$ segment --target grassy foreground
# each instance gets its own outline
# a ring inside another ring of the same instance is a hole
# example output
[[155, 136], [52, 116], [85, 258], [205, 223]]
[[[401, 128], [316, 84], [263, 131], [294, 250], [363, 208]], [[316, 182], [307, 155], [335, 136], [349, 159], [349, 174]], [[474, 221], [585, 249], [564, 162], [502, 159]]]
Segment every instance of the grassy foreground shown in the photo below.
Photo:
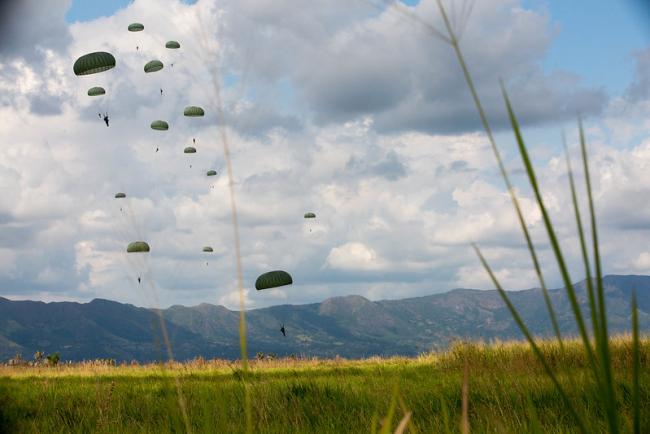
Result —
[[[461, 415], [461, 393], [465, 364], [468, 369], [469, 426], [472, 432], [575, 432], [573, 422], [557, 392], [526, 343], [501, 343], [490, 345], [456, 345], [449, 352], [412, 358], [349, 360], [275, 360], [251, 361], [248, 386], [244, 385], [238, 364], [221, 361], [196, 361], [184, 364], [132, 366], [96, 366], [90, 363], [52, 368], [0, 367], [0, 429], [6, 432], [181, 432], [185, 430], [180, 412], [174, 377], [179, 378], [193, 432], [235, 433], [244, 431], [244, 387], [249, 387], [252, 399], [254, 432], [275, 433], [300, 432], [329, 433], [370, 433], [388, 413], [393, 398], [397, 404], [390, 432], [408, 411], [413, 413], [405, 433], [458, 432]], [[580, 342], [567, 342], [564, 355], [556, 343], [544, 342], [541, 347], [584, 419], [588, 420], [594, 432], [606, 432], [606, 420], [597, 404], [597, 391]], [[632, 345], [629, 336], [612, 339], [612, 360], [623, 428], [631, 432], [631, 393]], [[646, 369], [650, 355], [650, 338], [641, 340], [640, 408], [643, 432], [650, 432], [650, 372]]]

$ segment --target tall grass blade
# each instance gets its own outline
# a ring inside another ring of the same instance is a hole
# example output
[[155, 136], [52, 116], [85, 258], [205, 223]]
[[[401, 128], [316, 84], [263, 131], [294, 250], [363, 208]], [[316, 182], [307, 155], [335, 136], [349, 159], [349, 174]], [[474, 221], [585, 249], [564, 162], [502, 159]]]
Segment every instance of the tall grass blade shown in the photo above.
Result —
[[633, 291], [632, 298], [632, 319], [633, 349], [633, 388], [632, 395], [633, 417], [633, 430], [634, 434], [641, 434], [640, 423], [640, 390], [639, 386], [640, 366], [640, 354], [639, 331], [638, 315], [636, 291]]
[[450, 36], [448, 41], [454, 50], [462, 70], [465, 79], [480, 117], [483, 128], [486, 133], [501, 174], [516, 212], [521, 229], [525, 237], [528, 249], [540, 284], [551, 322], [561, 348], [563, 350], [563, 345], [560, 330], [554, 310], [549, 296], [548, 291], [532, 240], [529, 233], [522, 211], [513, 186], [510, 180], [495, 140], [489, 123], [476, 89], [471, 75], [465, 61], [457, 38], [453, 29], [450, 24], [445, 10], [441, 0], [437, 0], [438, 5], [446, 27], [447, 31]]
[[591, 367], [598, 382], [600, 377], [598, 368], [586, 328], [582, 314], [564, 257], [561, 250], [558, 239], [547, 211], [539, 188], [535, 172], [533, 167], [524, 141], [521, 132], [519, 124], [504, 86], [501, 82], [502, 91], [511, 124], [523, 163], [536, 199], [536, 201], [541, 212], [544, 223], [560, 272], [574, 315]]
[[619, 433], [617, 410], [616, 392], [614, 386], [609, 347], [608, 329], [607, 324], [602, 272], [599, 250], [597, 229], [591, 182], [588, 161], [584, 131], [581, 118], [579, 120], [579, 128], [580, 142], [589, 206], [591, 222], [593, 249], [597, 289], [600, 333], [601, 338], [599, 348], [598, 348], [604, 376], [606, 391], [603, 397], [607, 407], [608, 420], [610, 428], [610, 433]]
[[598, 311], [596, 304], [590, 266], [589, 255], [587, 251], [586, 243], [576, 191], [572, 168], [568, 149], [565, 138], [563, 136], [563, 143], [565, 151], [566, 161], [572, 200], [579, 237], [581, 250], [585, 269], [587, 294], [590, 307], [593, 331], [596, 341], [600, 346], [601, 337], [598, 319]]
[[546, 373], [550, 378], [565, 404], [571, 416], [574, 420], [578, 428], [578, 431], [586, 434], [591, 431], [586, 430], [585, 425], [556, 376], [525, 324], [503, 288], [494, 274], [491, 268], [476, 245], [473, 246], [480, 261], [490, 277], [511, 314], [530, 345], [535, 355], [542, 365]]

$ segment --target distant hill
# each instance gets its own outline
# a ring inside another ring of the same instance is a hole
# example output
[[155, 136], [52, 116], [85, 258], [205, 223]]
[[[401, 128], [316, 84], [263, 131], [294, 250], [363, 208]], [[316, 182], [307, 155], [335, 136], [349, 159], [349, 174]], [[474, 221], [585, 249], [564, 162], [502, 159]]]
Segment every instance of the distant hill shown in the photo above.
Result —
[[[523, 338], [497, 291], [457, 289], [446, 293], [407, 299], [372, 302], [358, 295], [330, 298], [320, 303], [301, 305], [285, 305], [247, 311], [247, 320], [249, 357], [259, 352], [273, 352], [279, 355], [302, 354], [310, 356], [359, 358], [374, 355], [412, 355], [447, 346], [453, 339], [464, 338], [479, 340]], [[159, 318], [155, 310], [99, 299], [87, 303], [59, 302], [12, 301], [0, 297], [0, 360], [7, 360], [19, 352], [28, 359], [37, 350], [49, 352], [59, 351], [63, 360], [76, 360], [100, 358], [147, 361], [165, 359], [166, 354], [161, 344]], [[238, 312], [210, 304], [202, 304], [194, 307], [174, 306], [162, 311], [172, 343], [175, 358], [183, 360], [201, 356], [208, 358], [239, 358]], [[650, 276], [611, 276], [604, 277], [609, 325], [612, 332], [630, 331], [630, 302], [632, 290], [636, 288], [642, 329], [650, 331]], [[552, 332], [541, 290], [532, 289], [508, 293], [533, 333], [539, 336], [551, 336]], [[557, 289], [549, 291], [564, 335], [575, 335], [576, 331], [570, 306], [564, 290]], [[576, 286], [584, 313], [588, 316], [585, 285], [583, 281]], [[287, 337], [283, 337], [279, 330], [281, 323], [286, 325]]]

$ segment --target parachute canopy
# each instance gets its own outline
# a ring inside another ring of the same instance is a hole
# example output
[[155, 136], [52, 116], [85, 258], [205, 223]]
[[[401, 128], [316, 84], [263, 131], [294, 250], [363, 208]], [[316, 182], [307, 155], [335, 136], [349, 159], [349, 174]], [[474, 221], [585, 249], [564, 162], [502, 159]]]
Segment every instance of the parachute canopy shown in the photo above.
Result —
[[163, 69], [163, 64], [161, 61], [157, 60], [153, 60], [149, 62], [144, 66], [144, 72], [147, 73], [155, 72], [160, 70]]
[[126, 198], [126, 197], [125, 193], [121, 192], [119, 192], [115, 194], [115, 198], [117, 199], [118, 198]]
[[79, 57], [75, 62], [73, 66], [73, 70], [76, 76], [93, 74], [105, 71], [113, 68], [116, 64], [116, 60], [112, 54], [105, 52], [93, 52]]
[[151, 251], [149, 246], [146, 242], [142, 241], [134, 241], [136, 242], [131, 242], [127, 247], [127, 252], [130, 253], [136, 253], [147, 252]]
[[193, 147], [187, 147], [184, 149], [184, 153], [188, 154], [191, 153], [196, 153], [196, 149]]
[[210, 170], [208, 171], [207, 172], [207, 176], [213, 176], [217, 175], [217, 172], [214, 170]]
[[169, 129], [169, 127], [168, 123], [162, 120], [156, 120], [151, 123], [151, 128], [155, 130], [165, 131]]
[[106, 93], [104, 88], [100, 87], [92, 87], [87, 91], [88, 96], [98, 96], [103, 95]]
[[209, 246], [206, 246], [202, 248], [203, 252], [213, 252], [213, 248]]
[[144, 29], [144, 25], [136, 22], [137, 23], [133, 23], [128, 26], [128, 31], [132, 32], [136, 32], [143, 31]]
[[310, 212], [306, 213], [305, 212], [304, 217], [305, 219], [314, 218], [316, 218], [316, 215], [314, 213]]
[[167, 48], [170, 49], [179, 49], [180, 47], [180, 46], [179, 42], [171, 40], [165, 44], [166, 49]]
[[184, 116], [191, 117], [201, 117], [205, 115], [203, 108], [196, 106], [189, 106], [184, 109]]
[[292, 278], [289, 273], [281, 270], [277, 270], [275, 271], [271, 271], [263, 274], [258, 277], [255, 284], [256, 289], [259, 290], [283, 286], [292, 284], [293, 282]]

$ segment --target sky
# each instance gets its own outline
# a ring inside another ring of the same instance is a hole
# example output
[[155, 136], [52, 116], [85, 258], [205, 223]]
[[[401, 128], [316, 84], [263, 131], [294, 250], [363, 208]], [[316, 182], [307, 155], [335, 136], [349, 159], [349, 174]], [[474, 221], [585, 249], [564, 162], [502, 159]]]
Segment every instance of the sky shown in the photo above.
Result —
[[[14, 299], [87, 301], [102, 298], [144, 306], [208, 303], [239, 306], [224, 136], [230, 146], [247, 308], [315, 302], [334, 296], [358, 294], [374, 300], [423, 296], [459, 287], [485, 289], [493, 287], [470, 245], [480, 246], [505, 288], [522, 289], [538, 286], [530, 258], [493, 155], [451, 47], [429, 30], [444, 29], [435, 0], [404, 1], [395, 6], [378, 0], [313, 0], [306, 3], [287, 0], [137, 0], [133, 1], [27, 0], [2, 6], [0, 62], [0, 296]], [[514, 183], [551, 287], [561, 286], [538, 208], [525, 178], [499, 90], [502, 78], [523, 128], [549, 209], [576, 281], [583, 278], [562, 144], [564, 134], [584, 198], [577, 132], [577, 115], [584, 119], [605, 273], [646, 274], [650, 272], [650, 110], [650, 11], [639, 1], [445, 0], [453, 24], [461, 33], [461, 46]], [[76, 77], [71, 68], [78, 56], [95, 51], [111, 51], [118, 66], [100, 74]], [[260, 292], [253, 289], [257, 275], [278, 268], [292, 273], [294, 285]], [[126, 254], [127, 243], [145, 239], [151, 246], [150, 254]], [[191, 104], [205, 108], [205, 118], [184, 118], [183, 109]], [[144, 74], [143, 65], [156, 58], [166, 65], [160, 72]], [[158, 118], [169, 122], [169, 131], [153, 131], [149, 124]], [[96, 85], [107, 89], [103, 97], [88, 97], [86, 91]], [[144, 32], [127, 32], [131, 22], [143, 23]], [[178, 40], [180, 50], [165, 49], [167, 40]], [[106, 127], [99, 114], [110, 113], [110, 127]], [[126, 192], [127, 200], [113, 199], [116, 192]], [[304, 220], [304, 212], [315, 212], [316, 219]], [[197, 154], [182, 153], [192, 144]], [[219, 175], [207, 178], [210, 168]]]

